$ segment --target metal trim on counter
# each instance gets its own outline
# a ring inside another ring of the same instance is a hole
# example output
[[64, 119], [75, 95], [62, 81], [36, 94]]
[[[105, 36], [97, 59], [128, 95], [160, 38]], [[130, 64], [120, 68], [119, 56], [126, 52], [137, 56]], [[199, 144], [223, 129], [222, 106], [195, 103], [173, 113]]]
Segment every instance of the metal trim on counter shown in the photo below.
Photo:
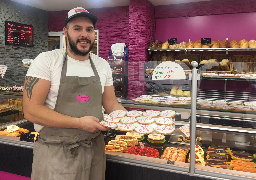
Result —
[[184, 167], [173, 165], [166, 164], [150, 161], [143, 160], [139, 159], [127, 158], [128, 157], [118, 156], [114, 155], [106, 154], [106, 158], [108, 162], [109, 161], [121, 163], [126, 164], [143, 167], [155, 169], [167, 171], [179, 173], [184, 174], [190, 175], [187, 173], [189, 172], [189, 168], [188, 167]]
[[[191, 109], [189, 108], [180, 108], [168, 106], [155, 106], [151, 105], [135, 104], [121, 103], [124, 107], [135, 108], [147, 109], [162, 110], [173, 110], [179, 112], [184, 112], [191, 113]], [[217, 115], [224, 116], [236, 117], [249, 118], [255, 118], [256, 120], [256, 114], [249, 114], [233, 112], [225, 112], [210, 110], [202, 110], [197, 109], [196, 113], [199, 114]]]
[[26, 148], [33, 149], [33, 147], [34, 143], [32, 142], [21, 141], [17, 140], [2, 138], [0, 138], [0, 143], [2, 144], [6, 144], [8, 145], [21, 147]]
[[7, 126], [12, 125], [17, 125], [22, 124], [28, 122], [28, 121], [24, 119], [22, 120], [21, 120], [14, 122], [7, 123], [0, 126], [0, 130], [7, 128]]

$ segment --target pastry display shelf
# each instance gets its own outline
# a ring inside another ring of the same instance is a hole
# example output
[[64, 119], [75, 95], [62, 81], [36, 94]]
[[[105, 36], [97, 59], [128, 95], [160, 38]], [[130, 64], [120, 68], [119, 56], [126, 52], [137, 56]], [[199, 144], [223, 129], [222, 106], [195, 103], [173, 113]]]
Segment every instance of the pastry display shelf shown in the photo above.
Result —
[[149, 53], [153, 51], [183, 51], [187, 52], [194, 51], [216, 51], [214, 52], [219, 51], [223, 51], [227, 53], [227, 52], [232, 51], [256, 51], [256, 48], [178, 48], [174, 49], [148, 49]]
[[[123, 100], [119, 100], [119, 104], [120, 102], [124, 107], [131, 108], [136, 108], [148, 110], [150, 109], [163, 111], [164, 110], [175, 110], [173, 111], [184, 113], [182, 112], [189, 113], [191, 112], [191, 108], [189, 106], [185, 107], [178, 107], [166, 106], [148, 105], [136, 103], [134, 103], [131, 101]], [[196, 114], [201, 114], [214, 115], [225, 116], [234, 117], [249, 118], [256, 119], [256, 114], [243, 113], [239, 112], [221, 111], [216, 110], [212, 109], [212, 110], [201, 109], [197, 109]]]

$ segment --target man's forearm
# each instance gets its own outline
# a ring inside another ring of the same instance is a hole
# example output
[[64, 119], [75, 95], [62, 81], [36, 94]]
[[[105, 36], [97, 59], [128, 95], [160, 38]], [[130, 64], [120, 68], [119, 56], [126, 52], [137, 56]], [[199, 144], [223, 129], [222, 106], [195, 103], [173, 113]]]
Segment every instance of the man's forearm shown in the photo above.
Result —
[[127, 111], [121, 104], [117, 103], [113, 104], [112, 106], [106, 107], [105, 111], [106, 111], [107, 114], [109, 114], [114, 111], [117, 110], [122, 110]]
[[24, 109], [24, 118], [27, 120], [40, 125], [48, 127], [65, 128], [79, 128], [79, 118], [72, 117], [70, 116], [64, 115], [53, 110], [45, 106], [39, 105], [33, 106], [33, 109], [25, 108]]

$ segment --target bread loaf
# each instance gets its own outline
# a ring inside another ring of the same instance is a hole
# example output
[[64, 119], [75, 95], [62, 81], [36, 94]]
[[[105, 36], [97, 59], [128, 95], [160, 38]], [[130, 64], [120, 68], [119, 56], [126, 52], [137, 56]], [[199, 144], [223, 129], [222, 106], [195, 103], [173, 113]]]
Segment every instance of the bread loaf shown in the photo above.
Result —
[[256, 48], [256, 41], [254, 40], [250, 40], [249, 43], [249, 48]]
[[162, 49], [160, 48], [162, 48], [162, 44], [164, 44], [160, 41], [156, 44], [156, 48]]
[[223, 59], [220, 63], [220, 67], [222, 71], [229, 71], [230, 69], [230, 63], [229, 59]]
[[220, 43], [220, 48], [229, 48], [230, 45], [228, 40], [222, 40]]
[[155, 42], [151, 42], [149, 46], [148, 45], [148, 49], [155, 49], [156, 48], [156, 44], [158, 43]]
[[169, 45], [169, 48], [172, 49], [176, 49], [177, 48], [177, 44], [173, 44], [175, 45]]
[[199, 40], [194, 43], [194, 48], [202, 48], [201, 41]]
[[220, 47], [220, 43], [219, 40], [216, 40], [211, 43], [211, 48], [219, 48]]
[[194, 48], [194, 43], [195, 42], [191, 41], [187, 43], [187, 48]]
[[248, 48], [249, 44], [247, 40], [244, 39], [239, 42], [239, 47], [242, 48]]
[[202, 45], [202, 48], [210, 48], [210, 45]]
[[166, 42], [162, 44], [162, 49], [168, 49], [169, 45], [168, 41], [166, 41]]
[[187, 46], [187, 42], [184, 41], [179, 44], [179, 48], [186, 48]]
[[230, 43], [230, 47], [233, 48], [239, 48], [240, 46], [238, 41], [236, 40], [232, 40]]

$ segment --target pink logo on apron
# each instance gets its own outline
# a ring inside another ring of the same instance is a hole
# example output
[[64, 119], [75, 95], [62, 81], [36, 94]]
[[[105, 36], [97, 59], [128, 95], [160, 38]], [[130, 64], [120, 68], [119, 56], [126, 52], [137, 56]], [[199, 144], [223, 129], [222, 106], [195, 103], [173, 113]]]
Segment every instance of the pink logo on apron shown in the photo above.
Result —
[[76, 100], [80, 102], [88, 102], [90, 99], [90, 97], [86, 95], [80, 95], [76, 97]]

